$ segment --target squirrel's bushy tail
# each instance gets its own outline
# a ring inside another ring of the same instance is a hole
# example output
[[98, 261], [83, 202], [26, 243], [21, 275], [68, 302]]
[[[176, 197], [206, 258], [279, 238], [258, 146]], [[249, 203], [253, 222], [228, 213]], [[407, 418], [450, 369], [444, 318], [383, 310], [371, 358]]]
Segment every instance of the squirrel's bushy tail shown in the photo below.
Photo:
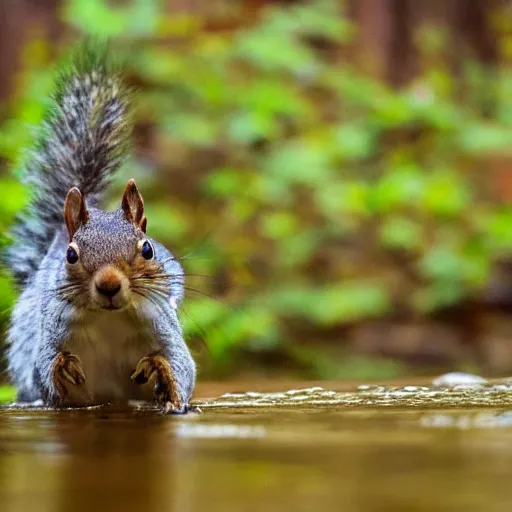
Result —
[[84, 43], [73, 52], [70, 61], [61, 70], [52, 99], [52, 104], [42, 124], [42, 133], [38, 142], [29, 154], [23, 173], [23, 180], [30, 186], [32, 200], [12, 230], [13, 243], [7, 251], [7, 261], [18, 283], [23, 285], [38, 268], [56, 232], [63, 224], [63, 204], [70, 187], [77, 186], [91, 206], [97, 203], [127, 151], [131, 132], [129, 105], [129, 93], [117, 71], [113, 70], [108, 64], [106, 46]]

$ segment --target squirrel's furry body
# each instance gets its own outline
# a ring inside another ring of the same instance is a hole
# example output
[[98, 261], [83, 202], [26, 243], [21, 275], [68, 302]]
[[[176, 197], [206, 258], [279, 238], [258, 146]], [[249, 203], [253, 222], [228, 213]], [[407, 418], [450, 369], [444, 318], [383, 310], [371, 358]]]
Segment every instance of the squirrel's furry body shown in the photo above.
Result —
[[8, 261], [22, 290], [12, 315], [8, 339], [8, 368], [20, 400], [32, 401], [41, 398], [48, 404], [120, 403], [133, 399], [154, 399], [174, 410], [186, 407], [194, 387], [195, 366], [182, 335], [176, 308], [183, 295], [183, 270], [179, 263], [165, 247], [146, 236], [146, 221], [142, 199], [133, 181], [129, 182], [119, 210], [106, 213], [96, 207], [127, 149], [130, 132], [128, 95], [118, 75], [108, 70], [103, 53], [84, 48], [61, 77], [53, 102], [53, 108], [45, 120], [43, 137], [26, 164], [25, 180], [34, 188], [34, 198], [13, 230], [14, 242], [8, 252]]

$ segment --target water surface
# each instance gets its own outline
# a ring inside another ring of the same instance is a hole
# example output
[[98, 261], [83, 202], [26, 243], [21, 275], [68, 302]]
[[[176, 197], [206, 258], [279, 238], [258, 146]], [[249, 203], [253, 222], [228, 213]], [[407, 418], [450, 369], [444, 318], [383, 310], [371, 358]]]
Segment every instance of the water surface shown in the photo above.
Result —
[[419, 387], [372, 387], [353, 392], [330, 392], [335, 386], [266, 394], [231, 393], [214, 400], [201, 401], [202, 414], [173, 417], [159, 415], [151, 410], [135, 407], [127, 411], [106, 408], [70, 411], [31, 410], [14, 408], [0, 411], [0, 508], [1, 512], [38, 511], [201, 511], [383, 511], [512, 511], [512, 392], [507, 384], [470, 389], [436, 390]]

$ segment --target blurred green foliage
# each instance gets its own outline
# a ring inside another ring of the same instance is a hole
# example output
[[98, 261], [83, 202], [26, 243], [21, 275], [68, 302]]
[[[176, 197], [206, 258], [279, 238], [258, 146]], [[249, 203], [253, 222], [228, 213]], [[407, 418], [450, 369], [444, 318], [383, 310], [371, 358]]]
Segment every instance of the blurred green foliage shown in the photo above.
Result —
[[[115, 8], [103, 0], [66, 0], [62, 14], [64, 21], [80, 33], [112, 38], [115, 51], [137, 89], [136, 150], [123, 171], [110, 202], [116, 205], [126, 177], [133, 176], [139, 181], [147, 204], [150, 234], [160, 239], [181, 256], [191, 247], [192, 257], [183, 259], [191, 287], [221, 300], [213, 300], [191, 291], [184, 310], [183, 321], [189, 337], [205, 338], [212, 372], [219, 374], [235, 360], [239, 350], [258, 352], [281, 350], [307, 365], [307, 356], [293, 344], [304, 336], [310, 339], [357, 322], [391, 314], [399, 308], [413, 315], [429, 313], [456, 302], [485, 286], [493, 259], [512, 247], [512, 208], [491, 194], [494, 158], [510, 159], [512, 144], [511, 74], [501, 69], [486, 70], [469, 61], [457, 78], [449, 73], [442, 53], [450, 39], [444, 31], [428, 30], [417, 35], [423, 72], [408, 86], [396, 91], [344, 61], [339, 50], [350, 43], [356, 30], [346, 19], [338, 1], [320, 0], [286, 8], [267, 7], [255, 23], [232, 32], [205, 31], [204, 20], [188, 15], [170, 16], [157, 0], [133, 0]], [[47, 69], [49, 49], [45, 40], [37, 40], [26, 49], [27, 64], [10, 120], [0, 127], [0, 155], [14, 163], [30, 139], [27, 125], [38, 122], [52, 78]], [[3, 232], [25, 198], [20, 188], [8, 177], [0, 183], [9, 200], [0, 202], [1, 228]], [[4, 307], [12, 300], [12, 292], [0, 294]]]
[[15, 391], [12, 387], [8, 386], [0, 386], [0, 405], [4, 403], [8, 403], [14, 401], [15, 397]]

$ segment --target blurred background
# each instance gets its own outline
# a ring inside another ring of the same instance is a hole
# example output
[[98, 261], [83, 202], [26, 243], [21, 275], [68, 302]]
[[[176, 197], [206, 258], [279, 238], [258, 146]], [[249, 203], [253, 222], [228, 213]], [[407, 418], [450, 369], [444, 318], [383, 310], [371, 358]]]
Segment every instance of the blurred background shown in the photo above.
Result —
[[[111, 38], [114, 52], [124, 64], [128, 82], [138, 90], [133, 152], [110, 195], [108, 207], [116, 207], [127, 179], [134, 176], [146, 200], [149, 233], [177, 253], [190, 276], [182, 319], [204, 379], [247, 378], [378, 379], [459, 370], [506, 376], [512, 372], [512, 7], [506, 0], [313, 0], [309, 1], [219, 0], [4, 0], [0, 1], [0, 230], [3, 244], [8, 243], [7, 230], [28, 196], [14, 178], [45, 108], [54, 75], [52, 64], [73, 41], [87, 34]], [[1, 322], [4, 329], [16, 292], [5, 272], [0, 281]]]

